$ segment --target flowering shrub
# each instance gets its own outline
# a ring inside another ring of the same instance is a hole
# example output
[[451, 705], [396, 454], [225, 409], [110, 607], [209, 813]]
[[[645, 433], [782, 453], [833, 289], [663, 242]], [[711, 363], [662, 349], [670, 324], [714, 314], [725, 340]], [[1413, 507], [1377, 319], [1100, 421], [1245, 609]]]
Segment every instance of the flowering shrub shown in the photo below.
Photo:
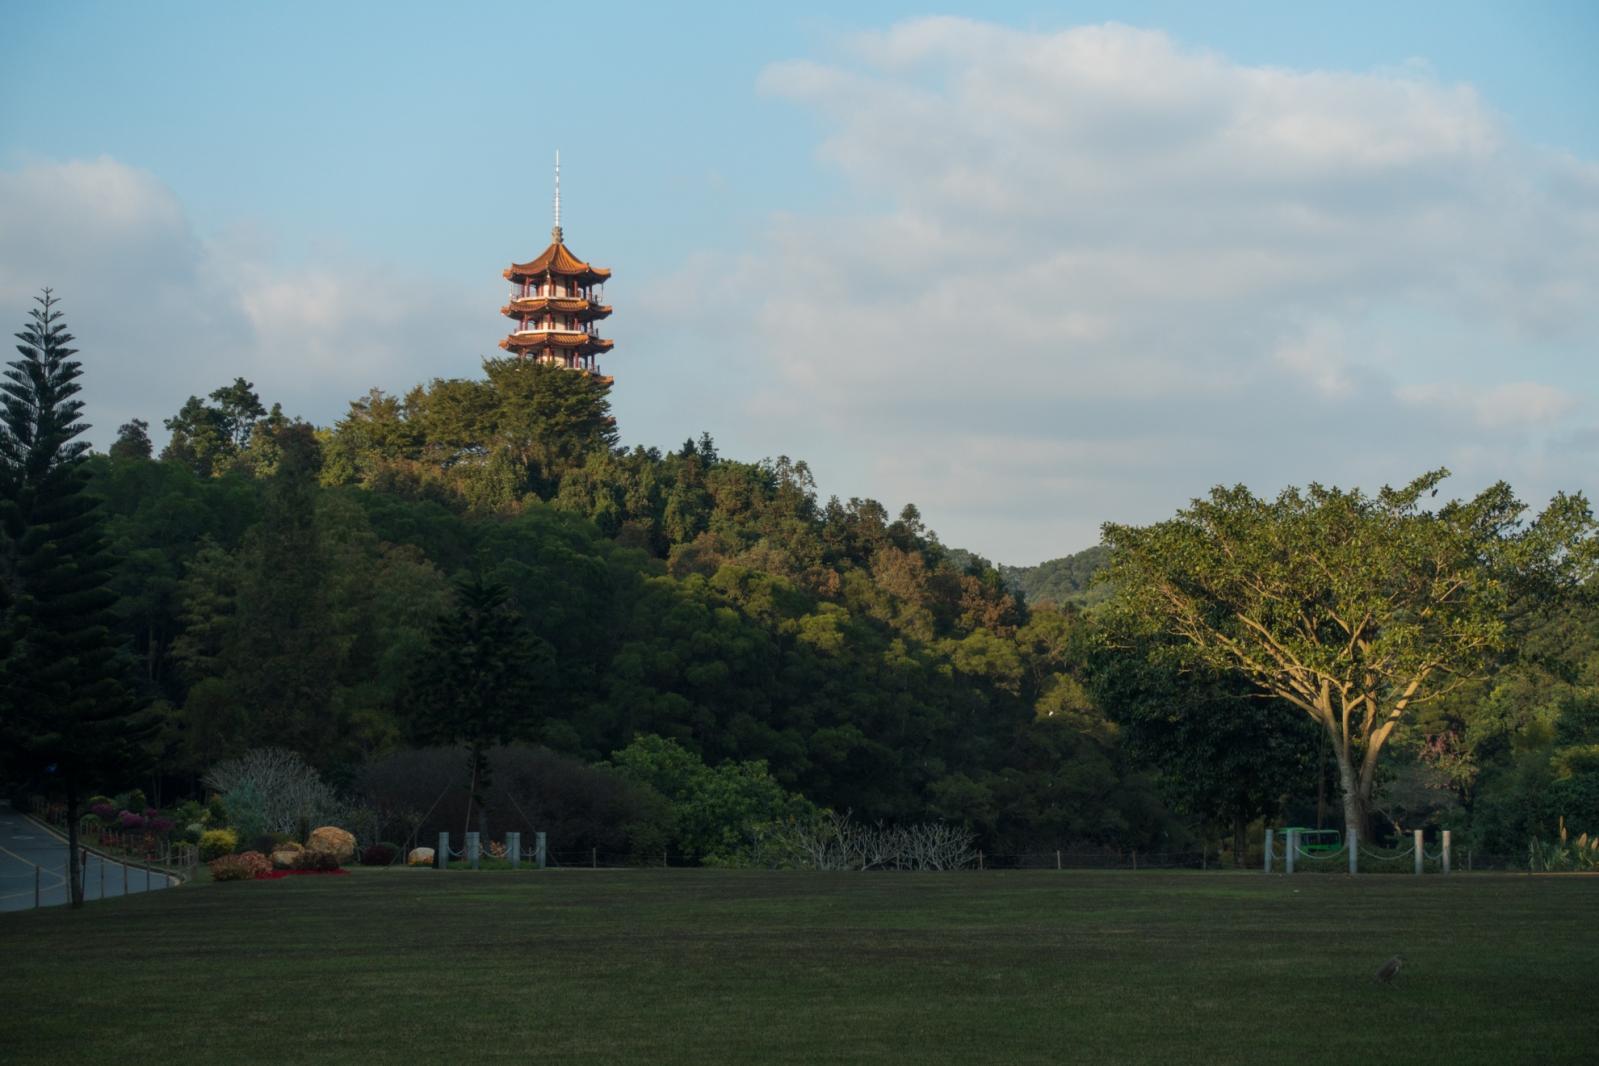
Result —
[[371, 844], [361, 852], [360, 863], [365, 866], [386, 866], [392, 864], [399, 852], [399, 848], [395, 844], [384, 842]]
[[128, 810], [123, 810], [117, 815], [119, 827], [125, 830], [143, 829], [145, 825], [145, 817]]
[[488, 856], [497, 859], [504, 859], [507, 855], [507, 846], [502, 842], [490, 841], [485, 844], [485, 850]]
[[109, 823], [116, 819], [117, 813], [116, 809], [109, 801], [92, 804], [89, 809], [91, 813], [105, 823]]
[[301, 853], [297, 866], [300, 870], [315, 871], [331, 871], [341, 868], [337, 853], [320, 849], [311, 849]]
[[201, 836], [199, 846], [201, 860], [208, 861], [229, 854], [237, 847], [238, 837], [231, 829], [206, 830]]
[[243, 855], [224, 855], [209, 862], [208, 866], [213, 880], [219, 882], [251, 879], [255, 877], [255, 870]]
[[267, 856], [257, 851], [246, 851], [236, 856], [237, 859], [251, 870], [252, 876], [258, 876], [272, 869], [272, 863]]
[[164, 835], [170, 832], [174, 827], [174, 823], [171, 819], [160, 816], [156, 816], [147, 820], [146, 828], [156, 835]]

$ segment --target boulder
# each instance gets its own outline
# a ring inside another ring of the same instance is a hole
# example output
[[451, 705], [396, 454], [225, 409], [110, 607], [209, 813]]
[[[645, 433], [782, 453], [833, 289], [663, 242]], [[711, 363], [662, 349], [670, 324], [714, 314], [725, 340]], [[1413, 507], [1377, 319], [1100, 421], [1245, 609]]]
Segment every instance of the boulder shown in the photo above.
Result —
[[271, 860], [272, 866], [278, 869], [293, 869], [298, 865], [301, 853], [306, 849], [299, 844], [291, 841], [278, 844], [271, 853]]
[[436, 855], [435, 849], [426, 847], [418, 847], [411, 850], [407, 856], [407, 864], [414, 866], [430, 866], [434, 864]]
[[356, 848], [355, 836], [347, 831], [334, 826], [324, 826], [313, 830], [307, 840], [307, 849], [334, 854], [340, 864], [348, 863], [354, 859]]

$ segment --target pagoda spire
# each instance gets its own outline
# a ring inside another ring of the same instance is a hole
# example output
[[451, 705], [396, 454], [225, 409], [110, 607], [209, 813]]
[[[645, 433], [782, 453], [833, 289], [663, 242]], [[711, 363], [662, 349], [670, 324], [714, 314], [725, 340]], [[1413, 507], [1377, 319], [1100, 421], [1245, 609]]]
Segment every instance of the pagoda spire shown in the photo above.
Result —
[[555, 152], [552, 242], [556, 244], [563, 244], [563, 237], [561, 223], [560, 176], [560, 154], [558, 148]]

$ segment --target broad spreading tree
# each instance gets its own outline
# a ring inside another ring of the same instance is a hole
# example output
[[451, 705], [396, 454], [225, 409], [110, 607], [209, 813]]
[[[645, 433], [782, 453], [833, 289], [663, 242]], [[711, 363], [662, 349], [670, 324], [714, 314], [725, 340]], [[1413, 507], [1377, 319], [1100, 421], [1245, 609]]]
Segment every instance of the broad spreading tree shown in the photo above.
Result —
[[[88, 427], [79, 420], [84, 405], [77, 398], [81, 368], [54, 297], [47, 288], [19, 337], [21, 359], [9, 363], [0, 392], [0, 604], [5, 610], [0, 649], [0, 753], [11, 771], [65, 796], [71, 856], [78, 856], [77, 828], [82, 799], [94, 789], [120, 783], [139, 769], [144, 743], [157, 726], [128, 682], [133, 665], [114, 633], [112, 571], [96, 500], [85, 491], [87, 443], [76, 440]], [[82, 906], [83, 890], [79, 863], [70, 862], [72, 906]]]
[[1186, 642], [1210, 666], [1239, 673], [1282, 706], [1307, 714], [1326, 733], [1339, 774], [1346, 827], [1365, 830], [1383, 749], [1419, 709], [1492, 672], [1508, 650], [1507, 613], [1524, 597], [1547, 600], [1586, 576], [1592, 558], [1594, 521], [1583, 497], [1560, 495], [1531, 523], [1507, 484], [1495, 484], [1471, 500], [1431, 504], [1448, 471], [1439, 470], [1373, 496], [1317, 485], [1286, 490], [1274, 500], [1257, 498], [1242, 486], [1216, 489], [1169, 520], [1145, 527], [1108, 524], [1103, 533], [1113, 555], [1109, 578], [1117, 589], [1112, 618], [1129, 634], [1164, 634]]

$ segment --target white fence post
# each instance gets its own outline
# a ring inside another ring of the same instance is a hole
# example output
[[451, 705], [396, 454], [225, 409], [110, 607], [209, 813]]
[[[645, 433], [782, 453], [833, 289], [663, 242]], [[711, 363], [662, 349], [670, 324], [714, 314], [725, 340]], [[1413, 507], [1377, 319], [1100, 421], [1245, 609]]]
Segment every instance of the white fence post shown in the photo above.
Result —
[[465, 846], [468, 863], [471, 869], [478, 869], [480, 864], [480, 836], [478, 832], [474, 831], [465, 833]]
[[439, 833], [438, 845], [436, 856], [436, 868], [441, 869], [447, 869], [448, 863], [449, 833], [447, 831]]
[[1267, 827], [1265, 831], [1264, 873], [1269, 874], [1272, 872], [1273, 863], [1274, 829]]
[[1288, 829], [1286, 837], [1286, 854], [1285, 873], [1292, 876], [1295, 870], [1295, 853], [1297, 849], [1297, 829]]
[[546, 832], [535, 832], [535, 864], [538, 869], [542, 869], [546, 868], [547, 855], [546, 842]]
[[1413, 832], [1414, 850], [1414, 874], [1418, 876], [1423, 875], [1424, 849], [1423, 830], [1417, 828]]
[[514, 870], [519, 868], [521, 849], [521, 832], [507, 832], [506, 837], [506, 851], [510, 861], [511, 868]]
[[1349, 852], [1348, 861], [1348, 871], [1351, 876], [1358, 874], [1358, 853], [1359, 839], [1357, 830], [1350, 829], [1348, 839]]
[[1446, 829], [1442, 831], [1441, 852], [1441, 870], [1443, 875], [1449, 875], [1451, 867], [1451, 831]]

